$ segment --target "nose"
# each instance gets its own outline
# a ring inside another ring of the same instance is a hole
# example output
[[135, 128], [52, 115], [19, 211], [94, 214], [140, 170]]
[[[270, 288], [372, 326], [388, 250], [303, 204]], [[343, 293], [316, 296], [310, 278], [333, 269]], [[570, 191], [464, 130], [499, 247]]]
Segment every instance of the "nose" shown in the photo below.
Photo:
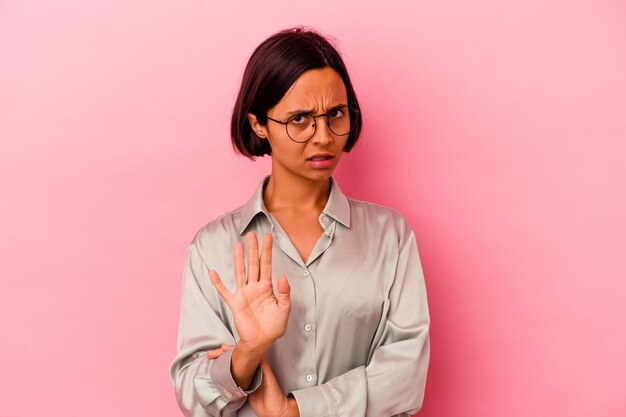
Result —
[[316, 126], [316, 130], [311, 140], [316, 143], [323, 144], [321, 145], [332, 143], [334, 140], [333, 134], [330, 129], [327, 123], [327, 118], [325, 116], [315, 119]]

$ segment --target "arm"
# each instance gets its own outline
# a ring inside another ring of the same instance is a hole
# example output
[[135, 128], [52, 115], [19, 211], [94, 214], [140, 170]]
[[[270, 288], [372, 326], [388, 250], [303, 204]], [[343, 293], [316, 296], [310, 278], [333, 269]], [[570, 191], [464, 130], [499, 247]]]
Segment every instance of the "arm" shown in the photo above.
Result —
[[430, 321], [423, 273], [413, 231], [407, 227], [408, 235], [402, 243], [396, 267], [395, 277], [384, 304], [383, 319], [378, 329], [374, 353], [368, 365], [355, 368], [323, 384], [290, 392], [296, 398], [301, 417], [324, 416], [391, 416], [403, 413], [416, 413], [422, 406], [430, 351], [429, 330]]
[[[248, 396], [248, 403], [255, 413], [260, 417], [299, 417], [299, 410], [296, 401], [294, 397], [285, 397], [283, 390], [278, 383], [270, 366], [264, 357], [261, 362], [263, 377], [260, 387], [253, 393]], [[225, 345], [220, 348], [209, 351], [208, 356], [214, 359], [225, 353], [226, 351], [235, 347], [234, 345]]]
[[[182, 283], [180, 319], [178, 334], [178, 352], [170, 368], [170, 376], [175, 388], [178, 404], [186, 416], [200, 417], [235, 416], [237, 411], [245, 403], [247, 395], [253, 392], [260, 386], [262, 378], [261, 366], [257, 366], [253, 376], [245, 375], [252, 365], [243, 364], [243, 380], [249, 379], [253, 384], [245, 391], [238, 387], [231, 372], [232, 350], [215, 359], [209, 359], [206, 355], [207, 351], [218, 347], [225, 343], [235, 344], [234, 337], [224, 323], [224, 311], [220, 308], [213, 286], [208, 281], [208, 266], [193, 242], [188, 248]], [[238, 366], [240, 362], [233, 362], [233, 367]], [[203, 282], [200, 277], [207, 277]]]

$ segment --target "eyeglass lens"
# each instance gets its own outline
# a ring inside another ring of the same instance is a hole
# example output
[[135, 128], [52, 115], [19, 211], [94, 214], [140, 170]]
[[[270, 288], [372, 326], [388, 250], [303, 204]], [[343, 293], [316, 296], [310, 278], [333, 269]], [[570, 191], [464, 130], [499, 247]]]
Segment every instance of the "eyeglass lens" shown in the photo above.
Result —
[[[328, 126], [333, 134], [341, 136], [346, 135], [353, 129], [356, 121], [356, 116], [353, 108], [347, 107], [341, 107], [329, 111], [326, 117]], [[301, 142], [305, 142], [312, 138], [316, 130], [316, 121], [314, 117], [308, 114], [299, 114], [290, 118], [287, 124], [287, 133], [294, 141]]]

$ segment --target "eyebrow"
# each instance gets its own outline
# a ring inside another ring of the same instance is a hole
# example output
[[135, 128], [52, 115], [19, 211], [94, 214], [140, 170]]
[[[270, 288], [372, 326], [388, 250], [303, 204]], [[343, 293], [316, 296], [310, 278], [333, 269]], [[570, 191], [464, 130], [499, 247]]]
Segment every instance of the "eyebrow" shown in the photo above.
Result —
[[[314, 110], [312, 109], [307, 110], [305, 109], [297, 109], [299, 110], [294, 110], [287, 113], [286, 112], [287, 117], [290, 117], [296, 114], [303, 113], [311, 114], [310, 113]], [[347, 104], [346, 104], [341, 103], [336, 105], [332, 106], [327, 110], [330, 110], [335, 109], [341, 107], [347, 107]]]

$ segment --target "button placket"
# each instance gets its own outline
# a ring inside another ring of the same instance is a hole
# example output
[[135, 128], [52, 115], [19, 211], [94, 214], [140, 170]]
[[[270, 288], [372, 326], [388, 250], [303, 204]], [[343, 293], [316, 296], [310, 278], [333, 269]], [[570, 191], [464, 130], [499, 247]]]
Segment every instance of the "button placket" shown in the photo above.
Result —
[[277, 245], [282, 251], [299, 265], [303, 268], [306, 266], [301, 257], [298, 253], [295, 247], [278, 222], [274, 222], [275, 219], [269, 214], [271, 225], [272, 223], [272, 230], [274, 238], [274, 241]]

